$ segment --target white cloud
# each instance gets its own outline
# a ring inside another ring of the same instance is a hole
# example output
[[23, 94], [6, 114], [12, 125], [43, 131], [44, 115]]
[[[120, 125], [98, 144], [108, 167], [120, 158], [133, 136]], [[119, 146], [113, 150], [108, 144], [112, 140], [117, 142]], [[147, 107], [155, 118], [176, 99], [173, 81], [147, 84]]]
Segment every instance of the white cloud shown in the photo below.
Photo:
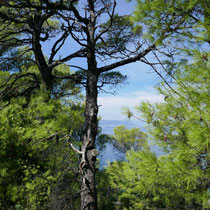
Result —
[[127, 106], [131, 109], [132, 109], [141, 102], [144, 101], [148, 101], [152, 103], [156, 102], [160, 102], [163, 101], [163, 96], [153, 93], [145, 91], [137, 91], [139, 92], [134, 92], [128, 95], [110, 96], [99, 97], [98, 100], [98, 104], [101, 105], [99, 109], [99, 115], [105, 120], [125, 120], [127, 116], [123, 116], [122, 113], [122, 108], [123, 106]]

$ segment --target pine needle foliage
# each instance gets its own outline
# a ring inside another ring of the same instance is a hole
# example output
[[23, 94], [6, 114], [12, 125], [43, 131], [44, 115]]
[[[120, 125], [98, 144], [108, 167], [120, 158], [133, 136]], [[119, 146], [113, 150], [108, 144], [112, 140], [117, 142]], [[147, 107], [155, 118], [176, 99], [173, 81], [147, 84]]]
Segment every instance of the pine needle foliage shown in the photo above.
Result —
[[[209, 208], [208, 200], [209, 172], [209, 168], [208, 164], [209, 158], [209, 133], [210, 111], [209, 90], [210, 86], [209, 55], [207, 52], [194, 51], [192, 59], [188, 65], [181, 66], [175, 75], [176, 79], [176, 83], [175, 87], [176, 93], [174, 93], [166, 86], [162, 84], [158, 87], [159, 91], [167, 97], [164, 102], [156, 104], [145, 102], [136, 108], [141, 112], [141, 118], [143, 118], [148, 122], [147, 126], [149, 134], [149, 140], [152, 141], [164, 150], [165, 154], [158, 157], [150, 149], [144, 149], [140, 151], [128, 151], [126, 154], [126, 161], [112, 163], [106, 170], [110, 178], [112, 188], [118, 189], [119, 194], [116, 209], [205, 209]], [[204, 59], [205, 54], [208, 58]]]

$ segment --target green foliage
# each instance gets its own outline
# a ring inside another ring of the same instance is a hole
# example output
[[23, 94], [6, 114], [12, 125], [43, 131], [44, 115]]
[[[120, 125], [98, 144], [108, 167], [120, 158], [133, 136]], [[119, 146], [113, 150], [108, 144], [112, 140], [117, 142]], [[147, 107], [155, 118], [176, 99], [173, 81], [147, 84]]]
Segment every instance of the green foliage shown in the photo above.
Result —
[[[108, 142], [112, 144], [119, 151], [124, 154], [125, 153], [130, 150], [131, 151], [137, 151], [141, 149], [146, 148], [148, 147], [147, 140], [146, 142], [147, 135], [140, 130], [139, 128], [127, 129], [123, 126], [119, 126], [114, 129], [114, 136], [105, 135], [101, 135], [99, 139], [99, 140], [102, 139], [101, 142], [104, 143], [104, 138], [106, 143]], [[113, 176], [110, 171], [102, 170], [97, 173], [97, 183], [98, 201], [99, 209], [106, 209], [108, 210], [121, 209], [122, 205], [119, 205], [118, 200], [118, 196], [120, 196], [120, 191], [114, 187], [112, 185], [112, 179], [115, 176], [119, 175], [118, 171], [114, 171], [117, 173]], [[123, 207], [126, 207], [129, 203], [125, 204], [124, 202]], [[119, 166], [121, 163], [118, 162]], [[114, 166], [114, 163], [111, 165]]]
[[[209, 168], [207, 164], [209, 157], [208, 151], [209, 147], [209, 120], [210, 106], [208, 97], [210, 85], [209, 58], [208, 53], [202, 53], [194, 51], [192, 59], [188, 64], [179, 67], [179, 71], [175, 74], [176, 84], [175, 88], [176, 92], [172, 92], [168, 87], [163, 84], [158, 88], [161, 93], [165, 95], [165, 102], [157, 104], [143, 103], [137, 108], [142, 114], [141, 118], [145, 118], [148, 123], [148, 129], [150, 140], [165, 150], [165, 155], [158, 157], [146, 147], [140, 151], [135, 151], [129, 150], [126, 155], [126, 161], [120, 162], [115, 161], [114, 163], [110, 164], [106, 171], [109, 176], [112, 189], [118, 190], [118, 201], [116, 204], [116, 210], [122, 206], [126, 209], [155, 209], [159, 208], [174, 209], [204, 209], [209, 207], [208, 200]], [[118, 131], [117, 136], [123, 135], [123, 131]]]
[[147, 135], [144, 133], [138, 128], [126, 129], [126, 127], [124, 126], [119, 126], [114, 129], [114, 136], [112, 136], [112, 141], [111, 141], [114, 146], [115, 147], [120, 151], [124, 153], [125, 153], [129, 150], [135, 150], [133, 151], [139, 150], [142, 148], [147, 148], [148, 144], [147, 143]]
[[206, 2], [208, 1], [186, 0], [166, 1], [164, 0], [137, 0], [137, 6], [134, 12], [134, 16], [132, 18], [133, 22], [138, 22], [144, 30], [143, 34], [152, 42], [156, 39], [157, 44], [161, 43], [163, 39], [169, 36], [171, 40], [167, 40], [167, 43], [175, 41], [180, 41], [180, 38], [186, 38], [185, 41], [192, 42], [198, 41], [203, 42], [209, 42], [209, 11], [209, 3]]
[[[53, 69], [52, 74], [58, 79], [54, 79], [54, 84], [52, 94], [57, 98], [65, 98], [69, 96], [71, 97], [74, 96], [79, 99], [83, 98], [79, 94], [81, 90], [80, 85], [79, 85], [74, 81], [69, 79], [65, 79], [65, 76], [66, 77], [71, 76], [73, 73], [67, 65], [63, 64], [62, 64]], [[63, 77], [64, 77], [64, 79], [59, 79]]]
[[[137, 0], [138, 5], [133, 18], [111, 14], [111, 1], [89, 1], [89, 4], [102, 5], [100, 9], [96, 7], [95, 14], [89, 14], [91, 6], [85, 5], [85, 11], [80, 12], [71, 1], [42, 1], [38, 0], [16, 1], [0, 1], [0, 42], [1, 70], [10, 72], [0, 72], [4, 84], [0, 86], [2, 107], [0, 114], [0, 208], [5, 209], [13, 208], [22, 209], [62, 209], [66, 206], [78, 209], [78, 204], [71, 201], [80, 194], [77, 169], [75, 165], [78, 161], [77, 157], [68, 148], [69, 140], [80, 146], [78, 140], [83, 122], [83, 108], [80, 104], [76, 104], [66, 100], [63, 97], [79, 93], [79, 87], [67, 79], [71, 77], [68, 66], [59, 64], [76, 57], [88, 57], [89, 73], [75, 74], [77, 82], [97, 70], [95, 56], [101, 60], [110, 59], [119, 59], [124, 62], [119, 62], [106, 69], [112, 69], [123, 64], [136, 61], [135, 57], [147, 63], [146, 59], [140, 56], [148, 53], [146, 49], [151, 43], [169, 50], [161, 53], [171, 57], [175, 54], [170, 48], [176, 42], [176, 49], [183, 48], [183, 44], [196, 43], [196, 46], [205, 42], [209, 43], [209, 4], [204, 0], [178, 0], [174, 1], [156, 0]], [[149, 125], [150, 138], [165, 150], [166, 155], [157, 158], [149, 149], [146, 140], [146, 136], [138, 129], [127, 130], [123, 127], [117, 127], [112, 142], [120, 150], [127, 153], [127, 161], [114, 163], [107, 168], [106, 172], [99, 173], [100, 179], [98, 183], [100, 209], [154, 209], [158, 208], [181, 209], [195, 209], [208, 208], [207, 201], [208, 173], [207, 165], [209, 132], [208, 128], [209, 118], [209, 74], [208, 53], [197, 53], [194, 60], [183, 67], [182, 65], [196, 53], [186, 49], [186, 60], [179, 58], [182, 62], [178, 63], [168, 62], [166, 73], [175, 68], [176, 93], [169, 91], [165, 86], [158, 89], [165, 95], [166, 103], [154, 105], [143, 103], [139, 108]], [[62, 59], [58, 54], [69, 34], [82, 46], [80, 50]], [[124, 82], [126, 78], [117, 72], [102, 73], [99, 79], [102, 85], [109, 83], [114, 84]], [[60, 34], [51, 49], [49, 61], [41, 49], [41, 43], [51, 39]], [[106, 11], [110, 18], [105, 24], [101, 24], [98, 17], [102, 17]], [[103, 147], [104, 142], [108, 141], [105, 135], [99, 138], [99, 145]], [[39, 67], [40, 74], [37, 67], [33, 66], [31, 60], [35, 60]], [[35, 58], [30, 54], [33, 49]], [[103, 199], [107, 193], [109, 199]], [[44, 92], [44, 85], [49, 92]], [[93, 102], [97, 98], [91, 97]], [[127, 112], [131, 117], [133, 113]], [[108, 185], [103, 189], [104, 184]]]
[[97, 185], [96, 184], [97, 190], [98, 207], [99, 209], [108, 210], [115, 210], [115, 204], [117, 201], [118, 190], [115, 189], [111, 187], [110, 180], [108, 173], [104, 173], [106, 172], [103, 170], [99, 170], [96, 175], [96, 179]]
[[[45, 97], [40, 94], [32, 96], [29, 104], [25, 107], [26, 100], [24, 98], [12, 99], [10, 105], [0, 111], [0, 161], [0, 198], [1, 208], [7, 209], [11, 207], [20, 206], [18, 208], [43, 209], [46, 204], [50, 205], [54, 192], [58, 193], [57, 187], [64, 181], [63, 178], [69, 176], [67, 187], [71, 186], [71, 191], [68, 187], [58, 194], [61, 196], [56, 200], [57, 204], [65, 199], [67, 189], [69, 194], [74, 193], [79, 189], [79, 181], [71, 185], [71, 180], [76, 178], [76, 165], [77, 159], [73, 151], [69, 150], [69, 141], [75, 141], [76, 139], [72, 138], [69, 140], [69, 133], [75, 136], [78, 136], [79, 129], [84, 120], [82, 114], [81, 110], [75, 109], [72, 103], [67, 104], [64, 106], [60, 101], [56, 100], [45, 101]], [[75, 167], [75, 172], [71, 170]], [[68, 168], [72, 168], [69, 172]]]

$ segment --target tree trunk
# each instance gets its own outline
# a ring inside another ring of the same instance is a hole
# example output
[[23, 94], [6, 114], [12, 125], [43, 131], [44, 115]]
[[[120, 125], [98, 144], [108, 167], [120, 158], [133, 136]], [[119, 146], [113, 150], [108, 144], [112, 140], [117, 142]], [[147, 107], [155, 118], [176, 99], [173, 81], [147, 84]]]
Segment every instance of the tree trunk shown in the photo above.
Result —
[[95, 16], [94, 1], [88, 0], [89, 9], [90, 13], [90, 17], [89, 21], [87, 25], [87, 41], [88, 51], [87, 56], [88, 68], [87, 72], [86, 95], [86, 103], [85, 116], [86, 122], [85, 133], [82, 145], [82, 158], [80, 164], [80, 171], [82, 180], [81, 191], [81, 210], [97, 210], [98, 208], [97, 203], [97, 199], [95, 179], [95, 166], [96, 158], [98, 154], [97, 150], [95, 148], [95, 141], [97, 133], [98, 124], [97, 121], [98, 107], [97, 102], [98, 92], [97, 87], [98, 79], [97, 64], [95, 54], [95, 40], [94, 36], [95, 30]]
[[86, 111], [85, 109], [86, 124], [85, 133], [82, 146], [82, 159], [80, 165], [80, 170], [82, 178], [81, 193], [81, 209], [84, 210], [96, 210], [98, 209], [97, 204], [97, 198], [95, 184], [95, 163], [97, 154], [97, 150], [95, 148], [95, 141], [97, 133], [97, 116], [98, 112], [97, 99], [98, 92], [97, 87], [98, 75], [92, 71], [88, 71], [87, 79], [86, 96]]
[[52, 89], [53, 83], [52, 68], [49, 67], [46, 61], [43, 53], [41, 43], [40, 45], [41, 37], [40, 39], [41, 34], [41, 30], [42, 24], [38, 19], [36, 23], [32, 22], [30, 22], [30, 23], [31, 28], [34, 30], [32, 37], [32, 46], [35, 57], [36, 63], [39, 69], [41, 76], [41, 89], [42, 89], [50, 94], [50, 93]]

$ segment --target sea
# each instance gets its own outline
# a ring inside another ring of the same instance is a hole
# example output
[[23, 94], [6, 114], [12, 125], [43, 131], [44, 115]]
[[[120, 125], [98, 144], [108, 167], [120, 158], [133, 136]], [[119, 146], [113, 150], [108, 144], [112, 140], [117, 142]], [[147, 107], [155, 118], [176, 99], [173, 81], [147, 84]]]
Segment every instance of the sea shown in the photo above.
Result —
[[[126, 120], [128, 121], [112, 120], [101, 120], [99, 123], [99, 125], [102, 129], [102, 134], [106, 134], [113, 135], [113, 131], [115, 127], [122, 125], [123, 125], [128, 129], [136, 128], [140, 128], [143, 132], [147, 132], [147, 131], [145, 127], [145, 123], [144, 123], [140, 121], [134, 121]], [[112, 144], [107, 142], [106, 147], [100, 154], [99, 157], [100, 165], [100, 169], [102, 169], [107, 166], [110, 162], [112, 162], [116, 160], [120, 160], [125, 159], [125, 155], [114, 148]], [[157, 156], [159, 156], [163, 154], [163, 153], [159, 147], [155, 145], [151, 147], [151, 150], [155, 152]]]

